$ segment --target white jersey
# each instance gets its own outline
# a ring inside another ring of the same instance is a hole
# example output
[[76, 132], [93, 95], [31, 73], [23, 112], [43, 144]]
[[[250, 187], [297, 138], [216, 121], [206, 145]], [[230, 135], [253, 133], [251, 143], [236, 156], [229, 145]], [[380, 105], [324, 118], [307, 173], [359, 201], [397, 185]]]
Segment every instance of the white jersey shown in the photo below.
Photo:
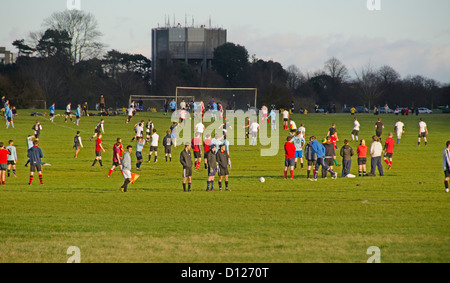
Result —
[[419, 123], [419, 129], [420, 133], [423, 133], [427, 131], [427, 124], [425, 122], [421, 121]]
[[354, 121], [354, 126], [353, 130], [358, 131], [360, 130], [360, 123], [358, 121]]
[[199, 133], [203, 134], [204, 130], [205, 130], [205, 126], [201, 123], [198, 123], [195, 127], [197, 133]]
[[181, 102], [180, 104], [180, 108], [183, 109], [187, 108], [186, 107], [186, 103], [185, 102]]
[[187, 111], [186, 110], [182, 110], [180, 114], [181, 119], [185, 120], [187, 115]]
[[295, 122], [294, 121], [290, 121], [290, 126], [292, 130], [297, 130], [297, 127]]
[[261, 111], [262, 109], [262, 114], [265, 115], [269, 114], [268, 113], [268, 108], [265, 106], [263, 107], [262, 107]]
[[134, 110], [131, 106], [128, 110], [128, 116], [133, 116], [133, 110]]
[[251, 124], [250, 129], [252, 132], [257, 132], [260, 125], [257, 123], [255, 122]]
[[157, 147], [159, 142], [159, 135], [156, 133], [155, 132], [152, 136], [151, 145], [153, 147]]
[[144, 130], [142, 126], [137, 125], [136, 130], [136, 135], [137, 137], [141, 137], [143, 136], [143, 132]]
[[399, 121], [395, 124], [395, 126], [397, 134], [401, 134], [403, 132], [404, 124], [403, 122]]
[[283, 110], [283, 119], [288, 119], [289, 117], [289, 113], [286, 109], [284, 112]]
[[305, 138], [305, 134], [306, 130], [305, 127], [301, 127], [297, 130], [300, 132], [301, 132], [301, 136], [304, 138]]

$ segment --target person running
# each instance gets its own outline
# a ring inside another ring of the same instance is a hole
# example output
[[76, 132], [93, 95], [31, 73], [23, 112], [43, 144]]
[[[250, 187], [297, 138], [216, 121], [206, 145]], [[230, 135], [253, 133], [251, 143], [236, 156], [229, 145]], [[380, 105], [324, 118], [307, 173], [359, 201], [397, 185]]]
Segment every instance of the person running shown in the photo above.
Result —
[[329, 130], [328, 129], [327, 136], [330, 136], [331, 137], [335, 135], [335, 136], [338, 141], [337, 136], [337, 132], [336, 125], [334, 122]]
[[79, 126], [79, 123], [81, 118], [82, 112], [81, 106], [79, 103], [76, 110], [76, 125]]
[[131, 168], [132, 170], [131, 164], [131, 160], [132, 146], [130, 145], [126, 147], [128, 148], [127, 149], [123, 156], [122, 169], [122, 173], [125, 180], [124, 179], [124, 183], [120, 188], [121, 192], [125, 193], [127, 192], [127, 188], [130, 183], [132, 183], [132, 177]]
[[[311, 170], [316, 167], [315, 166], [317, 161], [317, 154], [313, 152], [312, 144], [311, 140], [305, 147], [305, 158], [308, 162], [307, 173], [307, 179], [310, 179]], [[314, 169], [313, 171], [313, 176], [314, 174]], [[334, 146], [333, 144], [333, 148], [334, 150]]]
[[271, 125], [271, 129], [272, 131], [276, 131], [277, 129], [277, 125], [276, 121], [277, 115], [274, 109], [272, 109], [269, 114], [270, 121]]
[[257, 142], [257, 140], [258, 132], [260, 128], [260, 125], [256, 122], [254, 122], [250, 125], [249, 132], [251, 132], [251, 139], [250, 143], [252, 146], [256, 146]]
[[365, 139], [361, 139], [360, 144], [357, 149], [358, 160], [358, 164], [359, 176], [366, 176], [366, 172], [367, 156], [367, 151], [368, 149], [365, 143]]
[[285, 154], [285, 159], [284, 178], [286, 181], [287, 177], [287, 172], [290, 167], [290, 179], [294, 179], [295, 158], [296, 154], [296, 147], [292, 142], [293, 137], [292, 136], [288, 136], [286, 142], [284, 146]]
[[[331, 142], [331, 138], [329, 137], [328, 137], [321, 143], [324, 145], [325, 149], [325, 155], [324, 162], [329, 168], [334, 169], [335, 163], [334, 161], [336, 157], [335, 150], [335, 145]], [[327, 178], [328, 171], [322, 168], [322, 178]]]
[[14, 118], [13, 113], [8, 102], [7, 104], [6, 102], [5, 107], [6, 129], [8, 129], [10, 125], [11, 126], [13, 127], [11, 128], [15, 128], [14, 123]]
[[82, 140], [80, 135], [80, 131], [77, 131], [76, 136], [74, 138], [74, 143], [73, 148], [75, 149], [75, 153], [74, 158], [78, 158], [78, 154], [79, 154], [81, 148], [83, 148]]
[[50, 107], [49, 109], [50, 113], [50, 120], [53, 124], [55, 116], [55, 103], [53, 103]]
[[65, 118], [65, 122], [67, 122], [67, 119], [70, 118], [70, 121], [74, 121], [72, 120], [71, 105], [71, 104], [70, 101], [66, 107]]
[[226, 118], [224, 122], [224, 123], [221, 124], [218, 128], [218, 130], [222, 129], [222, 137], [227, 135], [227, 133], [228, 129], [232, 130], [233, 129], [230, 123]]
[[384, 176], [382, 164], [381, 165], [382, 146], [379, 140], [378, 136], [374, 136], [372, 137], [373, 141], [370, 148], [371, 164], [371, 169], [370, 176], [375, 176], [376, 171], [377, 167], [380, 175], [380, 176]]
[[40, 135], [40, 131], [43, 129], [41, 123], [40, 125], [40, 121], [37, 120], [35, 126], [34, 124], [32, 128], [30, 128], [34, 131], [34, 135], [36, 139], [39, 139]]
[[134, 140], [140, 138], [138, 137], [143, 137], [144, 127], [144, 121], [142, 121], [134, 125], [135, 133], [135, 135], [131, 140], [132, 143]]
[[96, 162], [98, 161], [101, 167], [103, 167], [102, 162], [102, 160], [101, 151], [106, 152], [102, 145], [102, 140], [101, 142], [102, 134], [99, 134], [96, 140], [96, 144], [95, 151], [96, 157], [91, 167], [95, 167]]
[[229, 157], [225, 144], [221, 144], [219, 150], [216, 155], [218, 166], [219, 171], [218, 172], [219, 180], [218, 185], [219, 183], [219, 191], [222, 191], [222, 182], [224, 178], [225, 180], [225, 189], [226, 191], [230, 191], [229, 186], [229, 174], [228, 165]]
[[284, 130], [287, 130], [289, 126], [289, 111], [285, 109], [282, 113], [283, 118], [283, 122]]
[[217, 172], [217, 161], [215, 152], [216, 146], [215, 144], [211, 144], [210, 149], [210, 150], [207, 157], [208, 171], [208, 176], [207, 187], [206, 191], [214, 191], [214, 179]]
[[262, 123], [266, 120], [268, 120], [268, 109], [266, 105], [265, 107], [264, 103], [261, 109], [262, 113], [262, 118], [261, 123]]
[[192, 140], [192, 142], [191, 142], [194, 155], [194, 162], [195, 170], [198, 170], [200, 166], [201, 162], [201, 145], [202, 143], [200, 134], [196, 134], [194, 138]]
[[352, 137], [352, 141], [358, 141], [358, 137], [360, 129], [360, 124], [356, 117], [354, 119], [354, 123], [353, 130], [351, 135]]
[[126, 124], [129, 124], [127, 123], [131, 122], [132, 119], [134, 114], [134, 107], [130, 105], [130, 106], [127, 110], [127, 115]]
[[30, 172], [29, 185], [31, 185], [36, 171], [38, 172], [40, 182], [41, 186], [43, 183], [42, 164], [43, 164], [41, 160], [44, 156], [42, 151], [39, 147], [39, 142], [38, 140], [34, 140], [33, 145], [28, 151], [27, 155], [30, 160]]
[[10, 153], [10, 151], [6, 149], [3, 142], [0, 142], [0, 185], [5, 185], [6, 177], [6, 173], [8, 165], [8, 163], [7, 158]]
[[402, 134], [406, 133], [405, 132], [405, 126], [403, 122], [402, 122], [400, 118], [399, 118], [395, 125], [394, 129], [395, 129], [397, 137], [397, 144], [399, 144], [401, 142]]
[[175, 99], [171, 99], [173, 100], [169, 103], [170, 110], [171, 108], [172, 115], [175, 115], [176, 118], [177, 102], [176, 104]]
[[16, 165], [18, 160], [17, 155], [17, 151], [15, 145], [14, 147], [14, 142], [13, 140], [9, 140], [8, 144], [9, 144], [7, 148], [6, 148], [9, 152], [8, 156], [7, 157], [7, 176], [10, 177], [10, 172], [12, 167], [14, 177], [18, 177], [16, 175]]
[[427, 145], [427, 137], [428, 133], [427, 124], [422, 120], [424, 119], [420, 118], [419, 125], [419, 131], [418, 142], [418, 146], [420, 146], [421, 140], [422, 137], [423, 139], [426, 147]]
[[389, 167], [388, 166], [388, 170], [390, 170], [392, 166], [393, 162], [392, 161], [394, 146], [395, 143], [393, 139], [393, 132], [392, 134], [390, 131], [389, 136], [385, 141], [385, 145], [384, 150], [383, 150], [385, 154], [384, 156], [384, 160]]
[[121, 157], [121, 146], [122, 142], [121, 138], [117, 138], [116, 142], [113, 146], [113, 161], [112, 166], [108, 174], [108, 178], [111, 177], [112, 172], [114, 171], [116, 167], [119, 167], [122, 173], [123, 173], [123, 169]]
[[157, 161], [157, 155], [159, 140], [159, 136], [156, 129], [153, 129], [153, 133], [151, 141], [150, 149], [149, 153], [149, 157], [148, 161], [149, 163], [151, 162], [151, 158], [153, 153], [155, 154], [154, 161], [155, 164]]
[[384, 128], [384, 126], [382, 122], [381, 123], [381, 118], [378, 118], [376, 124], [375, 122], [376, 135], [378, 138], [378, 140], [381, 140], [382, 132]]
[[188, 142], [187, 144], [186, 142], [184, 150], [181, 151], [180, 156], [180, 162], [183, 167], [183, 191], [186, 192], [186, 182], [188, 182], [188, 188], [187, 192], [191, 192], [192, 172], [192, 166], [193, 164], [190, 150], [191, 146]]
[[104, 134], [105, 133], [104, 128], [104, 119], [101, 119], [101, 120], [97, 125], [94, 130], [94, 135], [90, 138], [91, 142], [93, 139], [101, 134]]
[[317, 161], [315, 166], [314, 179], [309, 179], [312, 181], [317, 181], [318, 174], [319, 170], [319, 167], [322, 166], [322, 168], [326, 170], [332, 174], [332, 179], [336, 179], [338, 174], [335, 172], [324, 163], [325, 152], [325, 148], [322, 144], [318, 142], [315, 136], [310, 137], [310, 139], [312, 143], [312, 147], [313, 151], [312, 152], [317, 154]]
[[207, 168], [207, 159], [210, 149], [210, 147], [212, 143], [210, 134], [207, 134], [205, 139], [203, 143], [204, 155], [204, 166], [206, 170]]
[[292, 142], [294, 145], [296, 149], [295, 156], [295, 170], [297, 167], [298, 162], [297, 164], [298, 159], [300, 159], [301, 168], [303, 168], [303, 149], [305, 145], [306, 142], [302, 135], [303, 134], [299, 131], [297, 131], [295, 137], [293, 137]]
[[[143, 138], [144, 137], [139, 137], [136, 144], [136, 159], [137, 157], [136, 169], [137, 171], [141, 171], [141, 165], [143, 162], [143, 157], [142, 152], [144, 148], [144, 146], [146, 142]], [[167, 161], [167, 158], [166, 159]]]
[[167, 132], [166, 130], [166, 135], [163, 139], [163, 144], [165, 151], [165, 159], [167, 163], [168, 161], [168, 157], [171, 163], [172, 160], [172, 153], [171, 155], [172, 147], [172, 140], [169, 129]]
[[154, 125], [151, 119], [150, 118], [146, 124], [146, 142], [149, 143], [151, 138], [152, 133], [154, 126]]
[[342, 162], [343, 166], [342, 171], [342, 177], [346, 177], [350, 174], [351, 166], [352, 159], [351, 159], [354, 154], [353, 148], [350, 145], [349, 147], [349, 142], [346, 138], [344, 141], [344, 146], [341, 148], [340, 153], [341, 157], [343, 158]]
[[443, 167], [445, 179], [444, 182], [445, 188], [445, 192], [448, 193], [449, 193], [449, 189], [450, 173], [450, 141], [447, 141], [446, 143], [446, 147], [443, 152]]

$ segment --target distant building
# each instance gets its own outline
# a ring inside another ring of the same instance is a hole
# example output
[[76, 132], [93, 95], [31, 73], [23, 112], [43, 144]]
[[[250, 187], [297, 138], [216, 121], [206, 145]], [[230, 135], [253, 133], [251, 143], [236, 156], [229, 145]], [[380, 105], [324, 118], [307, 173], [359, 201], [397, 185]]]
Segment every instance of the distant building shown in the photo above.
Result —
[[169, 63], [178, 60], [190, 65], [200, 73], [211, 68], [214, 49], [226, 43], [227, 41], [227, 31], [223, 29], [213, 29], [202, 26], [200, 28], [188, 27], [182, 27], [179, 25], [175, 27], [156, 28], [152, 30], [152, 69], [153, 79], [155, 79], [160, 65], [165, 63]]
[[8, 51], [7, 51], [5, 47], [0, 47], [0, 64], [4, 65], [13, 64], [15, 61], [14, 55], [12, 52]]

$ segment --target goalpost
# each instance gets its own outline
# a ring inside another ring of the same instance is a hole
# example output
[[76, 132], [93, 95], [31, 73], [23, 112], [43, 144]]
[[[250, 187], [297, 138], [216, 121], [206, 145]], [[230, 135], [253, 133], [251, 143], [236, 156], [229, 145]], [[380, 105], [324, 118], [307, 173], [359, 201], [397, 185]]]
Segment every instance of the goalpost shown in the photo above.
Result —
[[178, 104], [178, 100], [184, 94], [194, 95], [197, 101], [204, 100], [205, 105], [209, 103], [209, 99], [216, 98], [222, 102], [224, 109], [228, 106], [234, 109], [245, 109], [248, 105], [253, 106], [257, 110], [257, 95], [258, 91], [257, 88], [222, 88], [200, 87], [184, 87], [180, 86], [176, 87], [175, 98]]
[[[163, 108], [165, 104], [169, 103], [174, 98], [177, 102], [177, 97], [175, 96], [159, 96], [139, 95], [130, 95], [129, 101], [129, 105], [134, 101], [139, 104], [139, 106], [138, 110], [145, 111], [149, 107], [144, 107], [144, 105], [141, 105], [141, 102], [158, 102], [162, 103], [162, 108]], [[180, 98], [185, 99], [189, 99], [193, 101], [196, 98], [193, 96], [180, 96]]]

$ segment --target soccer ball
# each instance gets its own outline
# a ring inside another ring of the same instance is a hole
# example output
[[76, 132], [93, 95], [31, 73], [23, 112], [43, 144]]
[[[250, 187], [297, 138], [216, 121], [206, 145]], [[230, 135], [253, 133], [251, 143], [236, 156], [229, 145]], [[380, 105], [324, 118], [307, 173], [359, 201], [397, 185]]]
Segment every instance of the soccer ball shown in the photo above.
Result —
[[260, 177], [259, 181], [262, 183], [266, 182], [265, 181], [265, 178], [264, 177]]

